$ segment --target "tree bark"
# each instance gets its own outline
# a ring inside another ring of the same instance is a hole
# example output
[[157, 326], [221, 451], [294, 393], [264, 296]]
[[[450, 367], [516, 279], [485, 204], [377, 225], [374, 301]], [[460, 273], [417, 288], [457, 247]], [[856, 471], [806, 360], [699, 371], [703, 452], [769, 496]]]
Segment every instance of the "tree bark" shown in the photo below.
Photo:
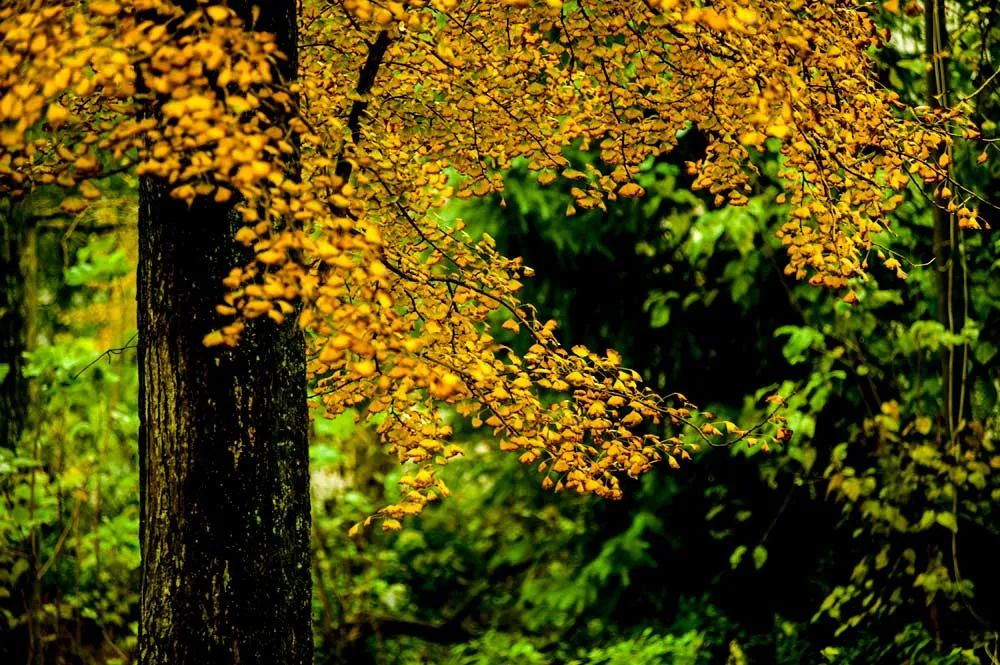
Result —
[[[239, 223], [230, 207], [197, 200], [192, 208], [170, 198], [166, 184], [146, 178], [140, 183], [138, 301], [140, 395], [140, 523], [143, 573], [138, 662], [147, 665], [202, 665], [220, 663], [307, 664], [312, 662], [309, 489], [304, 340], [292, 316], [280, 327], [268, 319], [250, 321], [237, 349], [204, 348], [201, 338], [223, 322], [213, 309], [221, 300], [223, 277], [249, 257], [232, 239]], [[265, 3], [255, 28], [275, 32], [289, 60], [281, 65], [285, 79], [295, 75], [295, 1]], [[229, 2], [249, 22], [250, 2]]]
[[23, 354], [27, 347], [27, 321], [25, 307], [26, 278], [21, 264], [26, 236], [23, 220], [10, 200], [0, 201], [0, 364], [7, 368], [0, 368], [0, 447], [15, 450], [25, 423], [28, 401], [28, 385], [23, 373]]

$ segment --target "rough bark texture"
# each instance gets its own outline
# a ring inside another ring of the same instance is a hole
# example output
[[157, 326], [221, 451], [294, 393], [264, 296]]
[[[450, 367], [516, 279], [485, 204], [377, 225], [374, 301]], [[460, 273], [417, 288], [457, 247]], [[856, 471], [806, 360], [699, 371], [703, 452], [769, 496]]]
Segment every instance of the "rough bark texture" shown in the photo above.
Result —
[[21, 264], [25, 235], [23, 223], [15, 213], [13, 204], [9, 201], [0, 201], [0, 365], [6, 365], [6, 370], [0, 369], [0, 376], [6, 371], [6, 376], [0, 379], [0, 446], [13, 450], [18, 442], [26, 417], [28, 398], [28, 386], [22, 370], [23, 361], [22, 355], [26, 348], [25, 276]]
[[[221, 323], [213, 308], [221, 301], [222, 277], [248, 257], [232, 240], [237, 223], [230, 208], [204, 202], [191, 208], [170, 198], [164, 184], [147, 179], [140, 184], [138, 308], [141, 422], [140, 437], [141, 544], [143, 555], [143, 579], [138, 661], [145, 665], [203, 665], [219, 663], [308, 664], [312, 659], [308, 452], [304, 341], [292, 318], [281, 327], [268, 320], [251, 322], [238, 348], [223, 351], [203, 347], [202, 337]], [[263, 4], [258, 29], [276, 31], [291, 59], [282, 66], [286, 78], [295, 73], [295, 3], [287, 1]], [[250, 2], [228, 4], [248, 18]]]

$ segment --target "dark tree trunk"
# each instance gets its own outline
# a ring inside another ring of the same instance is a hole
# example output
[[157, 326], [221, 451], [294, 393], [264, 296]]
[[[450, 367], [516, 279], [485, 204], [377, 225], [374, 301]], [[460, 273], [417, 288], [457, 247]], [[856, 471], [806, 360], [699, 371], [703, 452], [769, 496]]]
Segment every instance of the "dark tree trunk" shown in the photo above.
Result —
[[[249, 257], [232, 239], [238, 223], [230, 207], [197, 201], [192, 209], [170, 198], [164, 184], [146, 178], [140, 185], [138, 307], [140, 394], [140, 519], [143, 577], [138, 661], [144, 665], [203, 665], [225, 663], [301, 665], [312, 662], [309, 492], [304, 340], [292, 317], [280, 327], [268, 319], [250, 322], [237, 349], [204, 348], [201, 338], [222, 323], [213, 310], [222, 298], [222, 277]], [[295, 73], [295, 2], [288, 0], [264, 4], [256, 28], [277, 33], [283, 50], [293, 57], [282, 66], [286, 79]], [[248, 19], [250, 3], [228, 3]]]
[[0, 447], [14, 450], [24, 427], [28, 401], [28, 385], [23, 373], [23, 353], [27, 347], [27, 323], [25, 307], [25, 287], [26, 279], [21, 265], [25, 239], [24, 223], [11, 200], [0, 201], [0, 366], [0, 443]]

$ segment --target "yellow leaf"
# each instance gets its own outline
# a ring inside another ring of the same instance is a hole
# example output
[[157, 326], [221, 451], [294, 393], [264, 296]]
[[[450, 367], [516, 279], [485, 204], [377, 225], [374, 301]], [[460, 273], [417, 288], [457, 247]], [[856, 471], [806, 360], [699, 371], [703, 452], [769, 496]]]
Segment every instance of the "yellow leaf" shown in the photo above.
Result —
[[74, 167], [81, 172], [91, 172], [99, 170], [99, 163], [95, 157], [88, 153], [75, 160]]
[[53, 102], [48, 106], [46, 117], [47, 122], [54, 128], [60, 128], [69, 119], [70, 115], [67, 109], [66, 109], [57, 102]]
[[45, 34], [36, 34], [29, 45], [29, 51], [34, 54], [40, 53], [45, 49], [48, 44], [48, 41]]
[[101, 191], [92, 183], [88, 180], [81, 183], [79, 187], [80, 194], [87, 200], [95, 200], [101, 197]]
[[112, 17], [117, 15], [120, 13], [121, 9], [120, 5], [116, 2], [104, 0], [95, 0], [89, 3], [88, 8], [91, 13], [101, 16], [108, 17]]
[[370, 360], [363, 360], [354, 364], [353, 368], [355, 373], [362, 377], [367, 378], [373, 376], [376, 371], [376, 366], [374, 362]]
[[77, 197], [72, 197], [65, 199], [61, 202], [60, 207], [63, 211], [72, 214], [76, 214], [87, 208], [88, 204], [84, 199]]
[[235, 237], [236, 241], [248, 246], [258, 237], [256, 232], [251, 228], [247, 226], [243, 226], [236, 232]]
[[767, 135], [778, 138], [785, 138], [790, 133], [790, 129], [787, 125], [781, 124], [775, 124], [767, 127], [766, 130]]
[[231, 12], [228, 8], [220, 5], [214, 5], [205, 9], [205, 13], [215, 22], [221, 22], [225, 20], [230, 16]]
[[[435, 439], [426, 438], [428, 439], [422, 439], [419, 443], [420, 447], [430, 452], [440, 452], [443, 448], [443, 444], [439, 441]], [[417, 478], [421, 477], [418, 472]]]
[[390, 518], [382, 521], [381, 527], [382, 531], [389, 532], [396, 532], [402, 530], [402, 525], [399, 521], [395, 519]]
[[636, 426], [642, 422], [642, 417], [637, 411], [632, 411], [621, 420], [623, 424], [628, 427], [632, 427]]
[[630, 182], [623, 185], [618, 191], [619, 195], [626, 198], [639, 197], [643, 196], [645, 192], [644, 188], [634, 182]]
[[202, 341], [203, 345], [207, 347], [213, 347], [224, 343], [225, 339], [222, 333], [218, 330], [210, 333], [205, 336]]
[[700, 20], [711, 29], [719, 31], [724, 31], [728, 29], [729, 25], [728, 20], [712, 8], [702, 9], [700, 16]]
[[501, 327], [516, 333], [520, 331], [520, 326], [514, 319], [509, 319], [504, 321]]
[[256, 258], [260, 262], [269, 265], [273, 265], [281, 262], [284, 258], [284, 253], [277, 250], [269, 249], [257, 254]]
[[171, 191], [171, 195], [175, 198], [186, 201], [190, 205], [193, 201], [195, 197], [195, 191], [193, 186], [189, 184], [186, 184], [175, 188]]
[[515, 380], [512, 385], [517, 388], [523, 389], [527, 389], [531, 387], [531, 381], [529, 377], [525, 374], [521, 374]]

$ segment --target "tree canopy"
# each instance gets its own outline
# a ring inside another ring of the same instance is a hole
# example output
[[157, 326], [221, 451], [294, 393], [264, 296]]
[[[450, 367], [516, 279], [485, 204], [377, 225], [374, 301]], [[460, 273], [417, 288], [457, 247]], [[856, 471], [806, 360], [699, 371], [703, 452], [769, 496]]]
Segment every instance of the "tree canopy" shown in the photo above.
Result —
[[[503, 173], [517, 163], [536, 173], [538, 183], [571, 182], [569, 214], [645, 193], [635, 179], [644, 162], [670, 151], [687, 131], [704, 138], [704, 156], [687, 163], [696, 188], [715, 195], [714, 205], [745, 205], [758, 186], [762, 153], [776, 151], [786, 219], [777, 234], [787, 249], [786, 273], [854, 300], [850, 279], [866, 277], [873, 250], [887, 269], [905, 277], [899, 257], [880, 248], [873, 236], [887, 230], [912, 181], [928, 186], [962, 228], [978, 228], [974, 194], [948, 175], [953, 141], [978, 137], [963, 105], [909, 106], [880, 82], [870, 53], [888, 38], [864, 6], [839, 0], [755, 3], [633, 2], [307, 2], [301, 20], [301, 72], [296, 80], [277, 80], [273, 64], [283, 56], [267, 33], [248, 32], [230, 8], [208, 3], [190, 14], [163, 0], [68, 2], [18, 1], [0, 10], [4, 39], [0, 70], [0, 184], [13, 197], [52, 182], [78, 192], [61, 206], [74, 214], [100, 195], [92, 180], [123, 169], [166, 180], [179, 200], [235, 201], [243, 222], [234, 240], [253, 248], [254, 261], [232, 267], [218, 311], [233, 321], [205, 335], [205, 345], [237, 344], [246, 319], [296, 317], [310, 340], [309, 370], [316, 394], [330, 415], [361, 404], [399, 460], [417, 464], [417, 473], [404, 475], [405, 499], [380, 511], [386, 530], [449, 489], [435, 476], [437, 465], [462, 452], [437, 408], [444, 403], [500, 437], [500, 448], [539, 468], [545, 485], [620, 498], [619, 475], [636, 476], [662, 461], [674, 468], [700, 445], [777, 444], [792, 436], [779, 413], [744, 428], [696, 409], [682, 393], [657, 394], [614, 353], [559, 345], [552, 322], [518, 297], [532, 271], [521, 259], [502, 257], [489, 235], [475, 241], [445, 206], [450, 199], [503, 193]], [[600, 160], [575, 169], [564, 152], [569, 147], [595, 150]], [[522, 351], [497, 340], [499, 327], [521, 335]], [[672, 425], [664, 435], [649, 425]]]

